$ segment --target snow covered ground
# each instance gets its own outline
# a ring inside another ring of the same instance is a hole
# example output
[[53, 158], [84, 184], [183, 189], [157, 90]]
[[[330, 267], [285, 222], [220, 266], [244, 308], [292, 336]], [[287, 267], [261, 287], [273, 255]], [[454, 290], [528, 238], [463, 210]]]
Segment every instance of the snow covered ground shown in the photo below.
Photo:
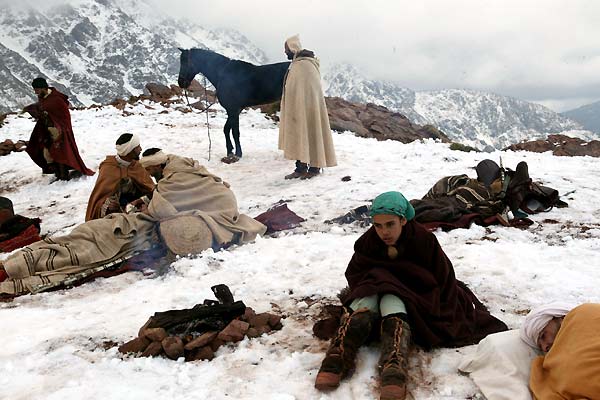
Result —
[[[323, 175], [308, 181], [282, 179], [293, 167], [277, 149], [278, 127], [257, 110], [246, 111], [240, 118], [244, 159], [228, 166], [219, 161], [225, 150], [222, 128], [226, 115], [220, 110], [211, 118], [212, 158], [207, 162], [208, 140], [203, 115], [182, 112], [150, 102], [127, 107], [128, 116], [111, 106], [72, 112], [74, 129], [81, 155], [89, 167], [95, 170], [107, 154], [114, 154], [114, 141], [124, 131], [140, 134], [143, 148], [162, 147], [165, 151], [199, 159], [211, 171], [230, 183], [242, 212], [254, 217], [279, 200], [287, 200], [289, 208], [308, 220], [299, 227], [275, 237], [258, 238], [254, 243], [215, 253], [208, 251], [198, 257], [178, 259], [166, 275], [152, 278], [139, 273], [128, 273], [67, 290], [22, 297], [8, 303], [0, 303], [0, 399], [274, 399], [378, 399], [376, 363], [379, 349], [370, 346], [360, 351], [356, 374], [329, 395], [314, 390], [314, 378], [328, 343], [313, 338], [311, 328], [324, 303], [336, 303], [336, 294], [345, 284], [344, 273], [354, 242], [365, 229], [354, 225], [326, 225], [323, 221], [343, 214], [385, 191], [398, 189], [409, 198], [420, 198], [441, 176], [464, 173], [475, 176], [473, 168], [481, 159], [491, 158], [513, 169], [520, 160], [527, 160], [531, 177], [559, 190], [570, 207], [532, 216], [535, 224], [525, 230], [497, 226], [435, 233], [455, 267], [457, 277], [467, 283], [492, 312], [514, 329], [524, 320], [524, 310], [556, 299], [599, 302], [600, 198], [599, 160], [588, 157], [564, 157], [523, 152], [467, 153], [449, 150], [448, 145], [428, 141], [407, 144], [354, 137], [351, 133], [334, 134], [339, 167], [327, 169]], [[235, 297], [260, 312], [273, 311], [285, 315], [281, 332], [219, 348], [215, 360], [185, 363], [161, 358], [129, 358], [101, 345], [107, 341], [123, 342], [135, 337], [139, 328], [154, 312], [189, 307], [213, 296], [210, 287], [221, 282], [229, 285]], [[0, 194], [12, 198], [17, 213], [42, 218], [42, 233], [64, 234], [83, 221], [87, 201], [96, 177], [51, 183], [23, 152], [0, 158]], [[418, 352], [412, 364], [410, 389], [415, 399], [472, 399], [481, 396], [470, 379], [456, 372], [461, 358], [475, 350], [475, 345], [463, 348]], [[27, 139], [34, 123], [24, 116], [11, 115], [0, 131], [0, 139]], [[349, 182], [340, 181], [346, 175], [352, 176]]]

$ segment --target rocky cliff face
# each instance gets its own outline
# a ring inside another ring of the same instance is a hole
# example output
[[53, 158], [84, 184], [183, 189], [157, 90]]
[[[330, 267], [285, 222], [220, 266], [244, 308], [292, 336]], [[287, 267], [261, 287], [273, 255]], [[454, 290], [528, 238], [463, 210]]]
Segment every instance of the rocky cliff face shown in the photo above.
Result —
[[340, 131], [350, 131], [361, 137], [371, 137], [381, 140], [394, 140], [406, 143], [421, 139], [431, 138], [446, 142], [450, 141], [446, 135], [431, 125], [422, 126], [414, 124], [405, 116], [397, 112], [391, 111], [385, 107], [370, 103], [365, 104], [350, 102], [338, 97], [327, 97], [326, 101], [331, 128]]
[[221, 30], [211, 31], [190, 22], [183, 22], [163, 17], [154, 17], [150, 5], [141, 0], [82, 0], [75, 6], [65, 5], [48, 9], [40, 8], [33, 9], [17, 5], [3, 8], [0, 17], [0, 95], [4, 100], [0, 106], [0, 112], [14, 111], [35, 100], [30, 83], [35, 76], [43, 76], [67, 93], [75, 106], [109, 102], [115, 98], [141, 94], [147, 82], [176, 83], [179, 66], [179, 47], [210, 48], [227, 56], [255, 63], [263, 63], [267, 60], [263, 52], [254, 46], [241, 34], [233, 30]]
[[574, 138], [563, 135], [549, 135], [547, 139], [531, 141], [515, 144], [508, 147], [504, 150], [511, 150], [516, 151], [521, 150], [542, 153], [540, 152], [552, 151], [553, 154], [557, 156], [583, 156], [600, 157], [600, 141], [594, 140], [587, 142], [579, 138]]

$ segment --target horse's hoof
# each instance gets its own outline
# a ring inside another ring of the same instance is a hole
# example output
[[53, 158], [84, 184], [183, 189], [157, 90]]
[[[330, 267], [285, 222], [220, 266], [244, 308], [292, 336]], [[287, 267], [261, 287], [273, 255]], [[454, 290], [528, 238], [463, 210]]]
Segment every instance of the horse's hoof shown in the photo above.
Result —
[[221, 159], [222, 162], [227, 164], [231, 164], [236, 162], [239, 161], [239, 157], [235, 155], [231, 154]]

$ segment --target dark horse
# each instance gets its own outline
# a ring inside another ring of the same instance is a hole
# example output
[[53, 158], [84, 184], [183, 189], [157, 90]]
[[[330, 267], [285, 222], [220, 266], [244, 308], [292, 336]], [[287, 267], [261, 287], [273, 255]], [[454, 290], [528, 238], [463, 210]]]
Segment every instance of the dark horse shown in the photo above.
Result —
[[[243, 61], [231, 59], [210, 50], [198, 49], [187, 50], [181, 49], [178, 84], [182, 88], [188, 88], [197, 73], [201, 73], [214, 85], [219, 103], [226, 109], [228, 117], [224, 127], [227, 151], [227, 161], [233, 162], [243, 155], [239, 137], [239, 116], [242, 110], [247, 107], [275, 102], [280, 99], [282, 95], [284, 78], [290, 63], [286, 62], [257, 66]], [[234, 157], [233, 148], [229, 134], [233, 129], [233, 136], [236, 146]]]

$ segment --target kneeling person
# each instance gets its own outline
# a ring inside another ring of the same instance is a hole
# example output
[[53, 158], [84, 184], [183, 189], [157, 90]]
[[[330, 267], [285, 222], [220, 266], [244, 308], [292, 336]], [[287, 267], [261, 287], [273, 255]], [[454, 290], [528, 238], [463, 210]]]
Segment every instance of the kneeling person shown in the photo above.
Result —
[[85, 221], [105, 217], [107, 214], [125, 212], [127, 204], [141, 205], [141, 198], [145, 197], [146, 202], [148, 202], [154, 188], [154, 183], [148, 173], [138, 161], [141, 151], [140, 141], [137, 135], [126, 133], [119, 137], [116, 143], [117, 155], [107, 157], [100, 165], [98, 178], [89, 199]]

